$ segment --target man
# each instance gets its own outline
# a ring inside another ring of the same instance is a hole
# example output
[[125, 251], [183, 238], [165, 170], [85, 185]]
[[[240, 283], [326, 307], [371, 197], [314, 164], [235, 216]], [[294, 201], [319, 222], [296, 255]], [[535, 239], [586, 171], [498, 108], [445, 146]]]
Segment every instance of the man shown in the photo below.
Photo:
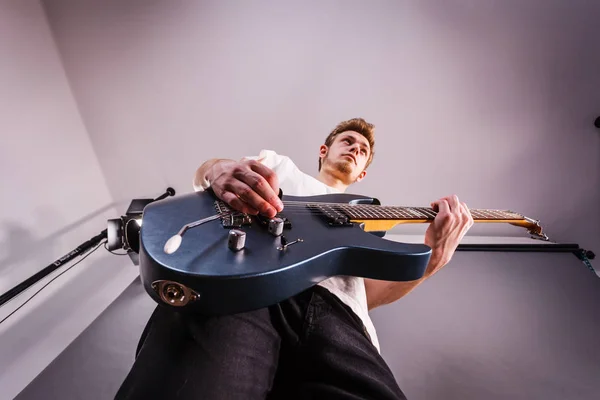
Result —
[[[380, 354], [376, 332], [368, 314], [369, 310], [401, 298], [448, 263], [459, 243], [474, 222], [467, 206], [454, 195], [430, 203], [439, 212], [426, 231], [425, 242], [433, 250], [424, 278], [408, 282], [389, 282], [346, 276], [332, 277], [289, 299], [265, 309], [222, 317], [206, 317], [182, 313], [164, 306], [157, 307], [142, 335], [135, 363], [117, 395], [119, 399], [157, 398], [184, 399], [321, 399], [406, 399]], [[197, 169], [194, 180], [194, 190], [212, 189], [215, 195], [237, 210], [255, 215], [259, 213], [272, 217], [283, 210], [283, 205], [277, 195], [280, 187], [285, 194], [299, 196], [344, 192], [351, 185], [365, 178], [374, 154], [374, 127], [360, 117], [339, 123], [326, 139], [319, 151], [318, 175], [313, 177], [300, 171], [290, 159], [273, 151], [263, 150], [258, 157], [249, 157], [239, 161], [216, 159], [207, 161]]]

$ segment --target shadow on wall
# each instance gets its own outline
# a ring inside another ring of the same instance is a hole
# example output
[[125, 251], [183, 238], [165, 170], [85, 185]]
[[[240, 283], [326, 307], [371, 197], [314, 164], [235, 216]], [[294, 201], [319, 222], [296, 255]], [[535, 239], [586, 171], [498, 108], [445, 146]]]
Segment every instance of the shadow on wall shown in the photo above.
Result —
[[[70, 274], [74, 277], [68, 282], [68, 290], [61, 290], [59, 294], [44, 298], [45, 306], [43, 310], [33, 308], [29, 313], [19, 315], [18, 313], [10, 317], [5, 323], [10, 323], [10, 318], [20, 318], [19, 326], [27, 326], [28, 334], [24, 335], [24, 329], [13, 329], [9, 326], [2, 336], [3, 343], [18, 343], [18, 346], [0, 346], [0, 359], [11, 360], [17, 360], [24, 348], [33, 351], [43, 351], [43, 341], [40, 343], [40, 334], [49, 326], [53, 326], [52, 321], [62, 318], [62, 309], [68, 304], [70, 313], [75, 313], [78, 309], [86, 307], [89, 294], [97, 292], [99, 283], [107, 281], [107, 272], [110, 266], [117, 262], [128, 262], [128, 260], [122, 261], [125, 257], [117, 257], [111, 254], [102, 254], [103, 249], [99, 247], [96, 253], [89, 256], [90, 263], [80, 264], [65, 274]], [[0, 376], [4, 375], [13, 365], [5, 363], [0, 365]], [[35, 292], [31, 290], [23, 293], [22, 298], [18, 296], [19, 303], [31, 297]], [[52, 292], [54, 284], [60, 285], [62, 281], [56, 280], [45, 289]], [[48, 309], [57, 310], [53, 313], [47, 313]], [[81, 273], [79, 267], [85, 268], [85, 273]], [[35, 302], [38, 295], [31, 301]], [[47, 282], [48, 278], [42, 281]]]
[[151, 314], [158, 305], [147, 295], [140, 279], [136, 279], [86, 330], [17, 396], [14, 400], [60, 399], [71, 398], [75, 399], [98, 400], [113, 398], [132, 366], [135, 358], [135, 352], [142, 332]]
[[[2, 253], [0, 260], [0, 294], [5, 292], [49, 265], [91, 237], [83, 237], [68, 245], [69, 250], [62, 254], [58, 254], [57, 248], [62, 236], [77, 230], [86, 223], [114, 207], [115, 203], [111, 203], [84, 216], [78, 220], [63, 227], [42, 238], [37, 238], [34, 232], [15, 220], [5, 220], [0, 226], [0, 231], [4, 238], [0, 246]], [[35, 219], [39, 226], [47, 227], [60, 226], [60, 218], [55, 209], [48, 207], [43, 207], [35, 210]], [[106, 228], [106, 225], [98, 226], [98, 233]]]

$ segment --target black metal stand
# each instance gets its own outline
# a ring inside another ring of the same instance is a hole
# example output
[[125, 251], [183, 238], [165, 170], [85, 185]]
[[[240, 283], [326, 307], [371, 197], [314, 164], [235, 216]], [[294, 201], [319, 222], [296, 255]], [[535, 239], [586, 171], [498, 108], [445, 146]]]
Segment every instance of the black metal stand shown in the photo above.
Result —
[[[104, 229], [101, 233], [93, 237], [80, 245], [73, 250], [38, 272], [12, 288], [0, 296], [0, 306], [1, 306], [27, 289], [62, 266], [96, 246], [103, 240], [107, 239], [108, 230]], [[143, 203], [144, 205], [154, 201], [160, 200], [175, 194], [174, 189], [168, 188], [166, 192], [155, 199], [149, 199]], [[134, 200], [129, 209], [135, 208], [140, 214], [144, 208], [134, 207], [138, 205], [139, 200]]]
[[457, 247], [457, 251], [475, 251], [498, 252], [555, 252], [572, 253], [585, 264], [588, 269], [595, 273], [600, 277], [600, 273], [597, 273], [592, 266], [589, 260], [592, 260], [596, 257], [593, 251], [582, 249], [579, 245], [569, 243], [565, 244], [561, 243], [545, 242], [541, 242], [537, 243], [501, 244], [461, 244]]
[[[576, 244], [548, 243], [541, 242], [538, 244], [521, 243], [515, 244], [460, 244], [456, 249], [460, 251], [490, 251], [513, 252], [568, 252], [573, 253], [586, 252], [586, 250], [582, 249]], [[588, 257], [592, 260], [595, 256], [593, 252], [587, 251], [591, 255]]]
[[107, 237], [107, 230], [105, 229], [99, 234], [93, 237], [56, 261], [17, 285], [0, 296], [0, 306], [1, 306], [42, 279], [73, 259], [83, 254], [98, 244]]

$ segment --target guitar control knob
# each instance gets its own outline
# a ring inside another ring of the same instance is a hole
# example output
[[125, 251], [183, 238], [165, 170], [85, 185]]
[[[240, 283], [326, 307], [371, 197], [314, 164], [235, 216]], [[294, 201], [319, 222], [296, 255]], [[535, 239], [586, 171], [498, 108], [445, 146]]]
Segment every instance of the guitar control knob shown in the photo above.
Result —
[[268, 225], [268, 230], [271, 234], [275, 236], [279, 236], [282, 235], [284, 227], [284, 223], [283, 219], [276, 217], [277, 218], [270, 219]]
[[237, 229], [233, 229], [229, 231], [228, 240], [228, 246], [230, 250], [234, 251], [238, 251], [242, 250], [245, 246], [246, 233], [243, 231]]

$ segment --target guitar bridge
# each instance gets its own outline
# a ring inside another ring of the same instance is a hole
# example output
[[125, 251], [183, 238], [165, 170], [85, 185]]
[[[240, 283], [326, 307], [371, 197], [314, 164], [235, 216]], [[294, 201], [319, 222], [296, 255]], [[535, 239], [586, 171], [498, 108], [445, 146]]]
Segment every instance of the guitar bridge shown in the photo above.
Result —
[[[250, 226], [252, 223], [252, 216], [244, 213], [233, 211], [227, 204], [220, 200], [214, 202], [216, 211], [221, 217], [223, 227], [229, 229], [239, 229], [244, 226]], [[283, 214], [279, 213], [275, 216], [282, 219], [284, 224], [283, 229], [291, 229], [292, 227], [291, 221]], [[255, 219], [263, 226], [268, 226], [270, 219], [258, 214]]]
[[227, 204], [220, 200], [216, 200], [214, 204], [217, 212], [220, 216], [223, 227], [227, 229], [238, 229], [244, 226], [248, 226], [252, 224], [252, 219], [248, 214], [240, 212], [233, 211]]

